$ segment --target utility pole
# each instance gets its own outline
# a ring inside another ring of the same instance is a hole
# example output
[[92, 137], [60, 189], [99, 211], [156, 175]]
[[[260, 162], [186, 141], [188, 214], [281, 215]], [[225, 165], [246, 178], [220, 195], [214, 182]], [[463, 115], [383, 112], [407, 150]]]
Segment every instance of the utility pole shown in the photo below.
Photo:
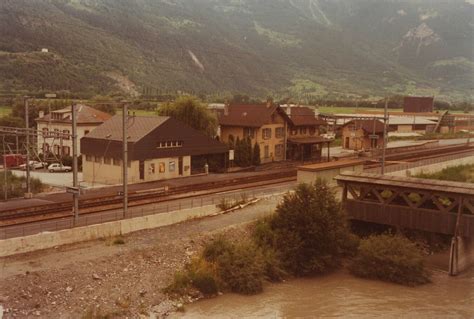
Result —
[[5, 135], [2, 136], [3, 148], [3, 164], [4, 182], [4, 198], [6, 202], [8, 198], [8, 188], [7, 169], [6, 157], [5, 142]]
[[71, 112], [72, 120], [72, 143], [73, 177], [73, 186], [75, 190], [73, 193], [73, 202], [74, 224], [76, 225], [78, 221], [79, 213], [79, 203], [78, 203], [80, 191], [78, 183], [78, 170], [77, 147], [77, 123], [76, 108], [76, 104], [72, 102], [71, 108], [72, 108]]
[[29, 122], [29, 104], [28, 97], [24, 97], [25, 115], [26, 137], [26, 188], [25, 198], [31, 198], [30, 179], [29, 153], [30, 143], [29, 139], [30, 135]]
[[123, 126], [123, 159], [122, 163], [123, 171], [123, 218], [127, 217], [128, 205], [128, 143], [127, 145], [128, 139], [127, 125], [128, 119], [128, 107], [127, 102], [123, 102], [123, 107], [122, 122]]
[[387, 136], [387, 131], [388, 103], [388, 97], [385, 98], [384, 115], [384, 123], [383, 142], [382, 157], [381, 170], [381, 174], [384, 175], [385, 171], [385, 163], [386, 149], [386, 145], [388, 141]]

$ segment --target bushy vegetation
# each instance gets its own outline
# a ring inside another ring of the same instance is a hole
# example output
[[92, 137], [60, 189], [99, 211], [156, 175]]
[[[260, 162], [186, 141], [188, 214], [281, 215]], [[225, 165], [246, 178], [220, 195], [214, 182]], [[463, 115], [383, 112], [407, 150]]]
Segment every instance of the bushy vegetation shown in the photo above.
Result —
[[462, 182], [474, 183], [474, 165], [459, 165], [457, 166], [448, 167], [438, 172], [429, 174], [425, 173], [420, 173], [414, 177], [430, 179], [443, 180]]
[[162, 105], [158, 110], [159, 115], [172, 117], [190, 126], [199, 131], [203, 132], [209, 136], [214, 137], [217, 131], [217, 119], [200, 100], [195, 97], [189, 96], [181, 96], [173, 102], [169, 102]]
[[276, 214], [257, 227], [257, 242], [265, 246], [273, 248], [279, 257], [285, 270], [296, 276], [305, 276], [325, 273], [335, 269], [340, 265], [341, 258], [357, 248], [357, 239], [349, 231], [344, 214], [333, 192], [325, 182], [318, 180], [314, 185], [302, 184], [298, 186], [293, 194], [287, 194], [277, 208]]
[[[12, 198], [23, 197], [26, 191], [26, 177], [23, 176], [19, 177], [13, 174], [12, 172], [8, 171], [7, 174], [7, 194], [8, 198]], [[31, 193], [40, 193], [44, 187], [41, 181], [37, 178], [31, 177], [30, 180]], [[0, 172], [0, 197], [3, 198], [5, 190], [5, 185], [4, 181], [5, 177], [5, 172]]]
[[357, 254], [353, 260], [350, 269], [351, 273], [357, 276], [365, 278], [376, 279], [412, 286], [422, 284], [429, 282], [429, 275], [425, 269], [422, 254], [415, 244], [406, 238], [398, 235], [385, 234], [373, 235], [361, 241]]
[[232, 243], [221, 237], [217, 237], [206, 245], [201, 255], [185, 266], [184, 270], [176, 273], [172, 284], [164, 290], [169, 293], [182, 294], [188, 292], [193, 288], [198, 290], [205, 296], [215, 295], [220, 290], [226, 290], [238, 293], [247, 294], [254, 294], [262, 291], [265, 277], [265, 269], [264, 256], [260, 249], [251, 242]]

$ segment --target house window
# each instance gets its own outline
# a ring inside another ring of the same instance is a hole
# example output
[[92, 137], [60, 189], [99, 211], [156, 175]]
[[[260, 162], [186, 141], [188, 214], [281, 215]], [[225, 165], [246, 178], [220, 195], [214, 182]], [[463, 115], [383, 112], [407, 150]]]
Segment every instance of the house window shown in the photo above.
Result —
[[264, 156], [266, 159], [269, 158], [269, 146], [267, 145], [265, 145], [264, 150]]
[[62, 154], [65, 155], [69, 156], [70, 154], [70, 147], [68, 146], [63, 146], [62, 150]]
[[43, 153], [45, 154], [49, 153], [49, 144], [47, 143], [43, 143], [42, 150], [43, 148]]
[[175, 170], [175, 161], [170, 161], [169, 164], [169, 172], [174, 172]]
[[92, 156], [90, 155], [86, 155], [86, 161], [87, 161], [91, 162], [92, 160]]
[[163, 141], [157, 142], [157, 148], [165, 148], [178, 147], [182, 147], [184, 142], [175, 140], [173, 141]]
[[121, 164], [121, 160], [117, 158], [113, 158], [113, 165], [118, 166], [122, 165]]
[[96, 163], [101, 163], [101, 157], [97, 156], [96, 157], [95, 155], [94, 160]]
[[271, 128], [264, 128], [262, 131], [262, 138], [265, 139], [270, 139], [271, 137]]
[[59, 138], [60, 137], [59, 130], [60, 129], [54, 129], [54, 135], [52, 136]]
[[85, 130], [84, 133], [84, 135], [87, 135], [90, 131], [89, 130]]
[[248, 137], [252, 139], [255, 137], [255, 129], [253, 128], [244, 128], [244, 138]]
[[71, 139], [70, 138], [69, 133], [70, 135], [70, 131], [68, 130], [63, 130], [63, 138], [67, 140]]
[[151, 163], [149, 167], [149, 174], [155, 174], [155, 164], [153, 163]]
[[315, 135], [316, 131], [316, 128], [314, 127], [310, 127], [309, 129], [309, 133], [311, 136]]
[[284, 145], [282, 144], [278, 144], [276, 145], [275, 146], [275, 156], [278, 157], [282, 157], [283, 155], [284, 149]]
[[300, 129], [300, 133], [301, 135], [305, 135], [307, 130], [306, 127], [301, 127]]
[[284, 136], [284, 128], [282, 127], [277, 127], [275, 130], [275, 137], [278, 138], [283, 138]]
[[60, 146], [58, 145], [54, 145], [53, 150], [54, 148], [54, 154], [56, 155], [60, 155]]
[[108, 157], [104, 157], [104, 164], [110, 165], [111, 163], [111, 158]]
[[44, 128], [42, 129], [43, 137], [44, 138], [49, 137], [49, 130], [48, 128]]
[[164, 162], [160, 162], [159, 165], [159, 173], [165, 173], [165, 164]]

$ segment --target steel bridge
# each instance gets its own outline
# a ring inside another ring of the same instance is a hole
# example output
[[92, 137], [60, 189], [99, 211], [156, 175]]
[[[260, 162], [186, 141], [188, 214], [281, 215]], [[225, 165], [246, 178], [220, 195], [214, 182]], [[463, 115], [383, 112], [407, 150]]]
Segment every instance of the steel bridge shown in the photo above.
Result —
[[339, 175], [335, 179], [343, 189], [342, 196], [342, 203], [350, 219], [368, 222], [449, 235], [453, 236], [452, 254], [449, 267], [451, 275], [457, 273], [458, 253], [459, 240], [469, 243], [474, 240], [474, 184], [466, 183], [393, 176], [375, 174], [351, 172]]

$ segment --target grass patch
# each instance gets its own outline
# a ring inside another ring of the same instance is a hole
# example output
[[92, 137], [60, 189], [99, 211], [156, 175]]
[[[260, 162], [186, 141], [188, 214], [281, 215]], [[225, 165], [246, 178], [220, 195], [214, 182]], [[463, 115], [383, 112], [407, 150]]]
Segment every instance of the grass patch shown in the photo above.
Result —
[[448, 167], [438, 172], [429, 174], [421, 173], [414, 177], [429, 179], [442, 180], [461, 182], [474, 183], [474, 164], [472, 165], [460, 165], [456, 166]]
[[361, 241], [357, 254], [350, 266], [351, 273], [358, 277], [381, 280], [410, 286], [414, 286], [430, 282], [429, 275], [425, 269], [422, 253], [416, 245], [405, 237], [385, 233], [381, 235], [373, 235]]

